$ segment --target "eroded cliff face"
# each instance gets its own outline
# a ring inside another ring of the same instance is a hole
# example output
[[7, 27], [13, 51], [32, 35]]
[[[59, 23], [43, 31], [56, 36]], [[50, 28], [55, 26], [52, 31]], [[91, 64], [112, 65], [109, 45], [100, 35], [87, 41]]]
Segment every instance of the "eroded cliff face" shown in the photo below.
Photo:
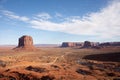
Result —
[[76, 43], [72, 42], [63, 42], [61, 47], [75, 47], [76, 45]]
[[32, 47], [33, 45], [33, 40], [31, 36], [23, 36], [19, 38], [18, 48], [19, 47]]
[[63, 42], [61, 46], [62, 47], [71, 47], [84, 48], [95, 48], [99, 47], [99, 42], [95, 42], [86, 41], [82, 42]]
[[35, 50], [35, 48], [33, 44], [33, 40], [31, 36], [25, 35], [21, 37], [20, 37], [18, 41], [19, 41], [18, 44], [18, 46], [14, 49], [19, 50]]

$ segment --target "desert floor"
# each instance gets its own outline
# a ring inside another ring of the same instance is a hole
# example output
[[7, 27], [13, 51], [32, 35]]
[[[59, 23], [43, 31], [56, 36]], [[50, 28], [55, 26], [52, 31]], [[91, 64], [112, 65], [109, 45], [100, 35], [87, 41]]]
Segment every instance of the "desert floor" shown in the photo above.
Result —
[[99, 49], [88, 49], [70, 48], [47, 48], [37, 47], [37, 50], [33, 51], [18, 51], [11, 49], [14, 47], [0, 47], [0, 80], [120, 80], [120, 47], [111, 47]]

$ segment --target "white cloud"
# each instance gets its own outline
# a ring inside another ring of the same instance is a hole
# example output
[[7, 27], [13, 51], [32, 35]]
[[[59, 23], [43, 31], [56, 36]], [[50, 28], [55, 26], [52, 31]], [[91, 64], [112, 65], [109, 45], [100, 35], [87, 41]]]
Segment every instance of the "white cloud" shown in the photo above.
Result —
[[29, 18], [28, 18], [24, 16], [19, 18], [21, 21], [29, 21]]
[[29, 18], [28, 18], [24, 16], [19, 16], [10, 11], [5, 10], [1, 10], [2, 13], [6, 16], [7, 16], [12, 19], [16, 19], [22, 21], [27, 21], [25, 22], [29, 21]]
[[47, 20], [51, 18], [52, 18], [48, 13], [42, 12], [43, 13], [39, 13], [36, 17], [43, 20]]
[[98, 12], [92, 13], [88, 15], [83, 17], [82, 19], [78, 16], [73, 16], [66, 19], [67, 20], [61, 23], [56, 23], [49, 21], [45, 21], [39, 22], [40, 21], [36, 22], [38, 23], [34, 22], [31, 23], [35, 28], [47, 30], [58, 31], [72, 34], [85, 35], [97, 35], [101, 37], [106, 37], [108, 38], [116, 36], [120, 36], [120, 21], [119, 23], [120, 19], [120, 2], [113, 2], [113, 3], [106, 7], [107, 8], [102, 9]]
[[[106, 7], [102, 9], [98, 12], [94, 12], [87, 15], [88, 16], [83, 16], [81, 19], [80, 16], [71, 16], [67, 18], [65, 18], [65, 21], [58, 23], [53, 22], [50, 20], [49, 19], [53, 18], [47, 13], [41, 13], [35, 16], [34, 15], [34, 19], [31, 19], [29, 18], [16, 15], [14, 15], [14, 13], [9, 12], [5, 12], [4, 15], [8, 16], [8, 17], [20, 20], [28, 23], [31, 24], [32, 27], [35, 28], [44, 30], [55, 31], [63, 32], [71, 34], [84, 35], [91, 35], [95, 36], [94, 35], [99, 37], [106, 38], [118, 37], [119, 36], [120, 38], [120, 1], [115, 1], [111, 3]], [[56, 14], [59, 16], [61, 15]]]

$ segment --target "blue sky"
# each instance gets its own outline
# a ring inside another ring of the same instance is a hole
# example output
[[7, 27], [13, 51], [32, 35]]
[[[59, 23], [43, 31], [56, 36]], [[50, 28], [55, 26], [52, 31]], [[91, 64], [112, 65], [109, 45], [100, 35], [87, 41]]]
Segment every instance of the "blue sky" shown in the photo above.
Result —
[[87, 40], [94, 41], [104, 42], [107, 41], [120, 41], [120, 0], [0, 0], [0, 45], [9, 44], [16, 44], [16, 46], [18, 42], [18, 38], [22, 36], [23, 35], [29, 35], [33, 37], [35, 45], [36, 44], [59, 44], [63, 42], [79, 42]]

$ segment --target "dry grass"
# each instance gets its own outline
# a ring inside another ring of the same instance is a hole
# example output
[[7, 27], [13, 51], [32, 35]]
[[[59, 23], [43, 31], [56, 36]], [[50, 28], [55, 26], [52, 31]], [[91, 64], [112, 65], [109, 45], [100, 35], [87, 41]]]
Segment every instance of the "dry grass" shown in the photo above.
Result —
[[28, 63], [26, 62], [31, 63], [50, 63], [54, 62], [52, 63], [67, 62], [76, 62], [74, 61], [79, 60], [88, 55], [99, 54], [117, 53], [120, 53], [120, 48], [108, 48], [104, 49], [106, 48], [100, 49], [81, 49], [65, 48], [38, 48], [37, 51], [16, 51], [6, 48], [8, 49], [0, 49], [0, 60], [4, 61], [8, 64], [5, 65], [10, 66], [15, 66], [17, 63], [17, 66], [20, 62], [20, 64], [24, 63]]
[[[120, 74], [118, 73], [120, 70], [119, 68], [120, 64], [119, 62], [112, 62], [104, 61], [104, 62], [85, 59], [83, 59], [84, 57], [89, 55], [104, 54], [112, 53], [117, 54], [115, 53], [120, 53], [120, 49], [119, 47], [113, 48], [92, 49], [86, 49], [68, 48], [47, 48], [43, 47], [45, 48], [37, 48], [37, 50], [35, 51], [15, 51], [10, 49], [12, 48], [0, 48], [0, 79], [3, 78], [7, 78], [5, 77], [6, 75], [8, 79], [7, 80], [11, 79], [10, 74], [8, 77], [7, 75], [11, 73], [12, 78], [16, 78], [16, 80], [19, 80], [18, 75], [19, 74], [24, 77], [23, 78], [20, 79], [26, 80], [24, 78], [31, 80], [32, 80], [32, 78], [43, 80], [41, 79], [47, 78], [45, 79], [49, 78], [52, 80], [80, 80], [78, 79], [85, 80], [90, 80], [88, 79], [95, 80], [113, 80], [113, 78], [115, 78], [120, 77]], [[41, 68], [47, 70], [47, 71], [40, 73], [39, 74], [39, 70], [41, 70]], [[91, 74], [86, 75], [82, 74], [86, 71], [87, 73], [87, 71], [91, 73]], [[30, 70], [25, 70], [30, 66], [31, 66]], [[16, 74], [11, 72], [15, 72], [16, 70]], [[113, 75], [113, 76], [110, 75], [114, 74]], [[4, 74], [1, 74], [2, 73]], [[50, 77], [51, 76], [53, 77]], [[31, 76], [31, 79], [30, 78]]]

